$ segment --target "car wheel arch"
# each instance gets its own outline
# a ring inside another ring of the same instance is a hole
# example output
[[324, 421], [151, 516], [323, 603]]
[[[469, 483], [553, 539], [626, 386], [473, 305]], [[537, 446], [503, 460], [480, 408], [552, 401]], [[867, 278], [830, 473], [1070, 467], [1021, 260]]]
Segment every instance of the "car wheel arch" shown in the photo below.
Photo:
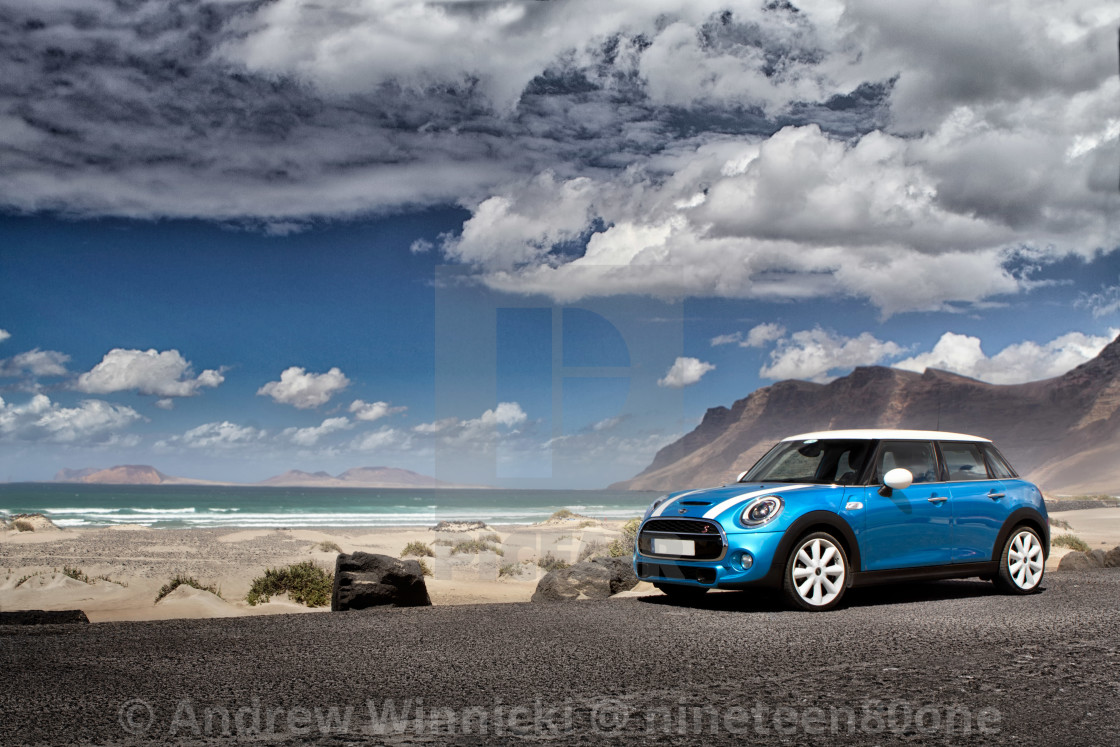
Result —
[[1016, 529], [1022, 526], [1027, 526], [1036, 531], [1042, 540], [1044, 558], [1048, 558], [1050, 553], [1050, 541], [1049, 522], [1036, 510], [1029, 507], [1021, 507], [1010, 514], [1002, 525], [992, 549], [991, 560], [1000, 562], [1006, 541]]
[[[833, 512], [825, 510], [817, 510], [805, 514], [799, 517], [787, 527], [775, 551], [771, 568], [766, 577], [767, 584], [780, 587], [783, 582], [783, 575], [787, 559], [794, 546], [801, 538], [818, 531], [831, 533], [842, 544], [852, 571], [858, 572], [861, 568], [859, 547], [855, 532], [844, 518]], [[846, 581], [846, 585], [850, 587], [854, 573]]]

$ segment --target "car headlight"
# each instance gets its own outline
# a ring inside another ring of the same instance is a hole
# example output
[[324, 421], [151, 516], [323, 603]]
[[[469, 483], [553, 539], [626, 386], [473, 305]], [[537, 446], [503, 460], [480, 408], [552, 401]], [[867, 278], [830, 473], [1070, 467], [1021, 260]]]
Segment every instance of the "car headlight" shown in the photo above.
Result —
[[764, 525], [774, 520], [780, 513], [784, 504], [781, 496], [769, 495], [756, 498], [745, 506], [740, 516], [740, 522], [744, 527], [752, 528]]
[[664, 495], [653, 501], [646, 510], [641, 520], [644, 521], [649, 518], [652, 513], [666, 500], [669, 498], [669, 495]]

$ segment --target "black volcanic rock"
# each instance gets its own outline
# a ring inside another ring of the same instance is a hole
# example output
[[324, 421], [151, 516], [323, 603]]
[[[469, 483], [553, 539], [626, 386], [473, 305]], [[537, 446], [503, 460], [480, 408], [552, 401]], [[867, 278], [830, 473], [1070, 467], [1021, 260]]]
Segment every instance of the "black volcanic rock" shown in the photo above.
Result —
[[416, 560], [403, 561], [386, 555], [356, 552], [352, 554], [339, 554], [336, 559], [331, 606], [332, 611], [354, 610], [380, 606], [400, 607], [431, 606], [421, 566]]
[[21, 610], [0, 612], [0, 625], [22, 625], [89, 624], [88, 616], [81, 610], [56, 610], [52, 611], [36, 610]]
[[631, 589], [639, 582], [631, 566], [629, 558], [604, 557], [551, 571], [541, 578], [531, 599], [532, 602], [572, 601], [582, 599], [604, 599], [614, 594]]
[[1057, 378], [1017, 385], [995, 385], [933, 368], [921, 374], [887, 367], [862, 367], [827, 384], [786, 380], [758, 390], [731, 406], [710, 409], [697, 429], [659, 451], [649, 467], [633, 479], [611, 485], [611, 489], [670, 490], [724, 484], [749, 467], [779, 439], [802, 432], [848, 428], [900, 428], [956, 431], [992, 438], [1020, 473], [1038, 481], [1045, 490], [1068, 493], [1111, 492], [1120, 489], [1120, 397], [1120, 343], [1120, 339], [1107, 345], [1096, 358]]

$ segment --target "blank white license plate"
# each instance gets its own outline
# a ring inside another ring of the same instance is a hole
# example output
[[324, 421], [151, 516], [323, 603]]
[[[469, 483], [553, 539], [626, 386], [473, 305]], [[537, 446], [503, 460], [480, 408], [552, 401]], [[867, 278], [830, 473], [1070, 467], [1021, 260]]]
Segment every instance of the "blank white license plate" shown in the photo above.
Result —
[[656, 554], [686, 556], [695, 556], [695, 541], [691, 540], [687, 540], [663, 538], [653, 538], [653, 552]]

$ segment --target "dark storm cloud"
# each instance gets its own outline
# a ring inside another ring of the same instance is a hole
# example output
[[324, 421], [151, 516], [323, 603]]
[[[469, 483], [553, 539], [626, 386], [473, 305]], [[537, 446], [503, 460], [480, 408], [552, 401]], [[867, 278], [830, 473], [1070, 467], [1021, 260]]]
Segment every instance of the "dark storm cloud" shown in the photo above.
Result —
[[[400, 60], [378, 75], [381, 58], [367, 59], [362, 47], [344, 52], [340, 71], [322, 72], [314, 67], [325, 59], [321, 46], [309, 53], [308, 65], [267, 66], [245, 51], [257, 39], [288, 32], [281, 21], [266, 15], [282, 11], [285, 3], [216, 3], [74, 2], [45, 5], [0, 1], [0, 46], [5, 74], [0, 82], [0, 200], [9, 209], [138, 216], [192, 216], [226, 219], [352, 215], [433, 202], [477, 201], [509, 181], [550, 168], [562, 173], [623, 168], [683, 137], [711, 134], [771, 134], [791, 119], [820, 119], [844, 134], [866, 131], [882, 113], [885, 90], [867, 88], [776, 115], [709, 96], [694, 107], [677, 95], [651, 96], [638, 66], [651, 41], [618, 28], [588, 40], [567, 21], [564, 39], [532, 66], [472, 70], [472, 58], [436, 64], [448, 52], [422, 42], [408, 48], [417, 58]], [[751, 47], [772, 78], [789, 74], [789, 43], [768, 40], [757, 24], [737, 24], [725, 13], [700, 24], [697, 44], [715, 54]], [[470, 28], [485, 36], [512, 24], [527, 44], [564, 4], [530, 3], [516, 20], [489, 18], [508, 3], [439, 3], [452, 32]], [[329, 43], [331, 34], [362, 25], [351, 3], [346, 10], [321, 11], [305, 39]], [[279, 44], [280, 57], [299, 45]], [[517, 91], [512, 100], [501, 100], [504, 91]]]
[[447, 257], [473, 266], [493, 288], [574, 297], [620, 293], [796, 298], [839, 294], [869, 299], [885, 312], [954, 308], [1027, 288], [1009, 264], [1017, 252], [1087, 256], [1116, 247], [1115, 149], [1120, 133], [1116, 111], [1115, 32], [1120, 10], [1098, 0], [949, 1], [931, 11], [888, 0], [812, 0], [805, 3], [696, 0], [447, 0], [144, 2], [69, 0], [47, 4], [0, 0], [0, 207], [12, 211], [215, 219], [283, 235], [315, 217], [351, 217], [454, 202], [473, 211], [462, 232], [439, 246]]

